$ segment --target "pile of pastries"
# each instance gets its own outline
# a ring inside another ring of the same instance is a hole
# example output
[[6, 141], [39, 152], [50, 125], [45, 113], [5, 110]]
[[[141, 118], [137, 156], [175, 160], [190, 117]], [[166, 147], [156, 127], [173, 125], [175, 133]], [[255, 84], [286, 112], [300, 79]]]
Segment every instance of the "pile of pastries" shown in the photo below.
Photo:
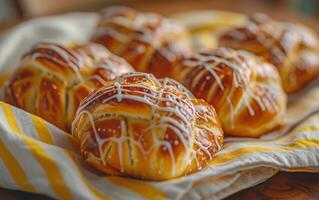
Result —
[[217, 42], [213, 49], [197, 49], [191, 41], [192, 36], [188, 29], [157, 14], [151, 13], [142, 13], [128, 7], [111, 7], [102, 11], [96, 29], [87, 44], [64, 45], [53, 42], [41, 42], [37, 44], [21, 58], [20, 65], [7, 84], [5, 94], [7, 102], [42, 118], [62, 129], [71, 133], [78, 140], [83, 158], [89, 165], [109, 175], [128, 176], [148, 180], [166, 180], [195, 172], [205, 168], [222, 147], [224, 136], [249, 137], [258, 137], [282, 125], [286, 111], [287, 95], [299, 91], [319, 75], [319, 40], [317, 34], [302, 25], [276, 21], [262, 14], [251, 15], [242, 23], [225, 27], [214, 38]]

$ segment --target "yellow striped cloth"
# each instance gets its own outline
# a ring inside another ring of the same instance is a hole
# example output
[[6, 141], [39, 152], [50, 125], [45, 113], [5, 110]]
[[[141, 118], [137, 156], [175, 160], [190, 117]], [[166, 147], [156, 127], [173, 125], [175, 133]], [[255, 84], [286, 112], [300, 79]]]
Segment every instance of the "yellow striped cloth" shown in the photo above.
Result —
[[319, 171], [319, 114], [314, 114], [285, 134], [281, 135], [277, 133], [279, 137], [274, 139], [264, 138], [257, 140], [227, 140], [223, 150], [214, 158], [208, 168], [198, 173], [174, 180], [162, 182], [153, 182], [141, 181], [127, 178], [113, 177], [106, 176], [92, 172], [81, 160], [76, 143], [70, 135], [39, 118], [0, 101], [0, 152], [1, 158], [0, 167], [1, 171], [0, 180], [0, 185], [6, 188], [15, 189], [45, 194], [58, 199], [121, 199], [129, 197], [133, 199], [156, 199], [185, 197], [192, 199], [196, 197], [213, 197], [217, 199], [233, 193], [241, 189], [257, 183], [271, 177], [278, 169], [290, 171]]
[[[57, 199], [178, 199], [221, 199], [238, 191], [264, 181], [275, 174], [278, 170], [293, 171], [319, 172], [319, 86], [315, 82], [301, 93], [290, 98], [286, 120], [286, 125], [280, 129], [257, 139], [227, 138], [224, 147], [211, 162], [209, 167], [202, 171], [182, 178], [161, 182], [150, 182], [127, 178], [107, 176], [98, 174], [86, 165], [81, 159], [77, 145], [73, 138], [68, 134], [39, 118], [0, 101], [0, 186], [6, 188], [26, 191], [44, 194]], [[35, 42], [44, 37], [43, 32], [47, 33], [46, 38], [62, 41], [73, 39], [77, 41], [85, 40], [96, 20], [96, 16], [92, 14], [68, 14], [68, 15], [31, 21], [16, 28], [5, 37], [0, 44], [0, 79], [3, 84], [19, 60], [20, 55]], [[84, 34], [79, 36], [80, 30]]]

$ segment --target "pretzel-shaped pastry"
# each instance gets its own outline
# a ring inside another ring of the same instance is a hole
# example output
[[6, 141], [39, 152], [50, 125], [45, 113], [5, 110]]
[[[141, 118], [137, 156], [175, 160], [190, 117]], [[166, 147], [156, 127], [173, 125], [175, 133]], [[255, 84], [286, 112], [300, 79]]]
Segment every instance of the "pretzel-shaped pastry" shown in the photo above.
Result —
[[133, 9], [125, 7], [112, 7], [105, 10], [102, 14], [102, 18], [92, 39], [92, 41], [102, 44], [112, 52], [124, 58], [138, 71], [152, 73], [159, 78], [169, 76], [178, 62], [184, 57], [190, 54], [191, 50], [187, 32], [184, 28], [166, 19], [159, 15], [152, 13], [141, 13]]
[[226, 135], [252, 137], [257, 137], [276, 127], [282, 122], [285, 111], [286, 103], [286, 96], [280, 85], [280, 78], [275, 68], [270, 64], [263, 62], [255, 56], [245, 51], [236, 51], [231, 49], [219, 48], [221, 49], [202, 51], [183, 61], [177, 70], [176, 75], [176, 79], [182, 83], [198, 98], [204, 99], [215, 108]]
[[312, 30], [302, 25], [287, 23], [283, 23], [277, 22], [264, 15], [259, 14], [251, 17], [249, 21], [242, 26], [230, 28], [230, 29], [220, 34], [219, 39], [219, 45], [221, 46], [239, 49], [244, 49], [262, 57], [277, 67], [281, 77], [284, 90], [288, 93], [295, 92], [299, 90], [319, 75], [319, 38]]
[[163, 180], [181, 176], [204, 168], [222, 146], [223, 140], [223, 132], [213, 107], [202, 100], [193, 98], [180, 84], [170, 79], [159, 80], [150, 74], [137, 72], [122, 75], [114, 81], [111, 85], [100, 88], [91, 93], [82, 101], [73, 124], [72, 134], [79, 140], [82, 154], [86, 162], [107, 174], [133, 177], [150, 180]]
[[101, 45], [91, 43], [83, 46], [67, 47], [59, 44], [48, 42], [42, 42], [35, 45], [22, 59], [20, 65], [7, 85], [5, 95], [6, 99], [9, 103], [41, 117], [55, 125], [65, 130], [69, 130], [77, 108], [81, 100], [90, 92], [112, 80], [117, 76], [127, 72], [131, 72], [134, 70], [124, 60], [110, 53], [106, 48]]

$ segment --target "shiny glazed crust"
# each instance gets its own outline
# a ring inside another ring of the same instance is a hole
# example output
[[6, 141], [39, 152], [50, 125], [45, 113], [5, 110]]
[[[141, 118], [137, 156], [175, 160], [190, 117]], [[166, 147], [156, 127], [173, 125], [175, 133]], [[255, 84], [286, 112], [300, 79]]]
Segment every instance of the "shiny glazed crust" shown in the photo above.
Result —
[[179, 25], [175, 24], [159, 15], [152, 13], [141, 13], [133, 9], [125, 7], [111, 7], [101, 12], [101, 18], [96, 31], [92, 38], [92, 41], [102, 44], [112, 52], [124, 58], [138, 71], [152, 73], [158, 78], [162, 78], [170, 75], [177, 63], [185, 56], [189, 55], [191, 51], [190, 42], [188, 39], [188, 35], [185, 29]]
[[222, 145], [223, 141], [223, 133], [215, 112], [212, 106], [208, 105], [205, 101], [193, 98], [182, 85], [168, 78], [161, 80], [156, 79], [153, 75], [137, 72], [123, 75], [118, 78], [111, 84], [98, 89], [91, 93], [82, 101], [73, 124], [72, 133], [79, 141], [84, 160], [92, 166], [107, 174], [132, 177], [149, 180], [164, 180], [173, 178], [197, 171], [205, 167]]
[[131, 72], [134, 70], [124, 60], [110, 53], [106, 48], [101, 45], [91, 43], [83, 46], [67, 47], [59, 44], [48, 42], [43, 42], [35, 45], [29, 52], [24, 55], [18, 68], [14, 73], [5, 90], [5, 95], [6, 99], [9, 103], [41, 117], [62, 129], [69, 131], [77, 108], [81, 100], [93, 90], [104, 85], [109, 81], [126, 72]]
[[209, 50], [200, 52], [182, 62], [176, 73], [176, 79], [182, 83], [198, 98], [204, 99], [215, 108], [226, 135], [243, 137], [257, 137], [267, 132], [281, 124], [284, 116], [286, 104], [286, 96], [280, 85], [280, 78], [277, 71], [271, 64], [263, 62], [255, 56], [245, 51], [236, 51], [231, 49], [221, 48], [216, 50]]
[[298, 91], [311, 81], [319, 76], [319, 40], [318, 35], [308, 28], [299, 24], [283, 23], [275, 21], [264, 15], [258, 14], [251, 17], [244, 25], [232, 28], [220, 34], [219, 39], [219, 46], [227, 47], [246, 50], [264, 58], [266, 60], [274, 65], [278, 70], [281, 77], [284, 90], [288, 93], [292, 93]]

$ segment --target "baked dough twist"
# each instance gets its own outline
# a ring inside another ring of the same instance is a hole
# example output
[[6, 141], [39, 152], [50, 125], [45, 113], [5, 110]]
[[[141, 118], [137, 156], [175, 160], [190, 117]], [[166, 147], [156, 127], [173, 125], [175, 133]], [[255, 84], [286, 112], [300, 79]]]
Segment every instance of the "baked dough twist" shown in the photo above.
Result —
[[72, 133], [79, 140], [81, 151], [85, 161], [94, 167], [107, 174], [134, 177], [149, 180], [163, 180], [181, 176], [204, 168], [222, 146], [223, 140], [223, 132], [213, 107], [208, 105], [205, 101], [193, 98], [179, 83], [168, 78], [161, 80], [156, 79], [153, 75], [139, 72], [121, 75], [111, 85], [100, 88], [91, 93], [82, 101], [73, 124]]
[[233, 27], [219, 35], [219, 46], [227, 47], [246, 50], [264, 58], [278, 69], [281, 77], [284, 90], [288, 93], [292, 93], [298, 91], [311, 81], [319, 76], [319, 40], [318, 35], [308, 28], [299, 24], [286, 23], [274, 21], [267, 16], [260, 14], [252, 16], [244, 25]]
[[170, 76], [177, 63], [184, 57], [191, 54], [191, 46], [187, 32], [182, 26], [175, 24], [159, 15], [152, 13], [141, 13], [133, 9], [125, 7], [110, 7], [101, 14], [101, 18], [96, 31], [92, 38], [92, 41], [102, 44], [112, 52], [124, 58], [138, 71], [152, 73], [159, 78]]
[[126, 72], [132, 72], [133, 68], [122, 59], [110, 53], [106, 48], [101, 45], [92, 43], [82, 46], [67, 47], [59, 44], [48, 42], [42, 42], [37, 44], [27, 53], [23, 56], [19, 67], [15, 72], [9, 81], [5, 91], [5, 95], [6, 99], [9, 103], [41, 117], [62, 129], [69, 131], [77, 108], [81, 100], [93, 90], [105, 84], [116, 77]]
[[177, 70], [176, 75], [176, 79], [182, 83], [198, 98], [204, 99], [215, 108], [222, 125], [225, 135], [236, 136], [257, 137], [265, 133], [278, 126], [283, 121], [286, 105], [286, 96], [280, 84], [280, 78], [277, 71], [271, 64], [263, 62], [257, 57], [252, 54], [245, 51], [236, 51], [231, 49], [221, 48], [213, 50], [202, 51], [183, 61]]

